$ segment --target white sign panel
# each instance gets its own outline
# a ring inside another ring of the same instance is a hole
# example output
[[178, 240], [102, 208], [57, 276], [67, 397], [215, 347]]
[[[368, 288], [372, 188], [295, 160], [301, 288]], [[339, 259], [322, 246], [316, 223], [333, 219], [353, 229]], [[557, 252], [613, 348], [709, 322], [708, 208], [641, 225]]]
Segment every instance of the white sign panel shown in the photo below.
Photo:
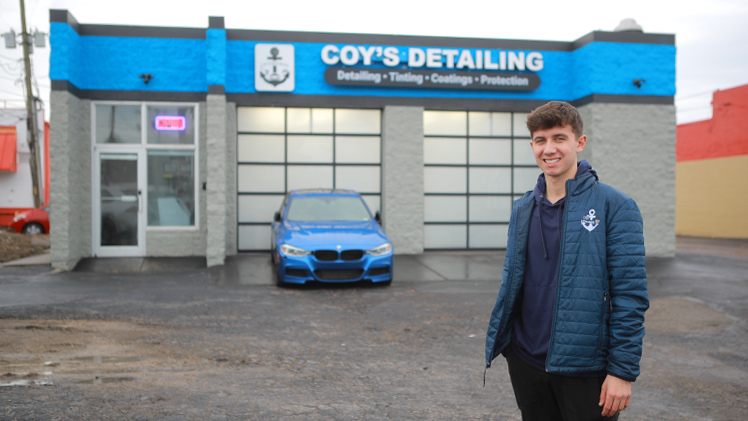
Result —
[[295, 67], [294, 46], [290, 44], [257, 44], [255, 47], [255, 87], [258, 92], [292, 92], [295, 87]]

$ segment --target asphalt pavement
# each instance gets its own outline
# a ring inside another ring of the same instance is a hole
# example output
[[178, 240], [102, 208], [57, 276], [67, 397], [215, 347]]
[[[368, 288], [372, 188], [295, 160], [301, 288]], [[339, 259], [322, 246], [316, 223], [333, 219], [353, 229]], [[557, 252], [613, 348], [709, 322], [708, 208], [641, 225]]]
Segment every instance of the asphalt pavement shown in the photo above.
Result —
[[[224, 267], [205, 268], [205, 259], [86, 259], [72, 272], [53, 271], [48, 265], [0, 267], [0, 374], [0, 420], [39, 419], [476, 420], [519, 420], [504, 361], [500, 357], [484, 376], [484, 334], [500, 281], [503, 253], [454, 252], [395, 256], [395, 279], [390, 287], [360, 285], [277, 288], [274, 283], [268, 254], [244, 254], [228, 258]], [[677, 258], [649, 258], [647, 264], [651, 308], [647, 313], [642, 374], [634, 385], [632, 403], [620, 420], [744, 420], [748, 408], [748, 241], [679, 238]]]

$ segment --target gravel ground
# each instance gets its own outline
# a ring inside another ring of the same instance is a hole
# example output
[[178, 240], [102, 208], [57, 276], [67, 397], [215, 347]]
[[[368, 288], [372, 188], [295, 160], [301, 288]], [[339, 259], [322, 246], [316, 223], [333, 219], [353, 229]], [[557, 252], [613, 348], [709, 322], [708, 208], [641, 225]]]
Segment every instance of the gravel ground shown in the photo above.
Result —
[[[249, 284], [229, 279], [217, 268], [178, 272], [103, 275], [99, 273], [58, 272], [46, 267], [0, 268], [0, 420], [55, 419], [153, 419], [302, 420], [520, 420], [504, 363], [500, 357], [488, 371], [484, 388], [484, 332], [499, 284], [497, 277], [502, 254], [427, 254], [396, 259], [396, 277], [391, 287], [329, 287], [277, 288], [268, 281]], [[634, 385], [632, 404], [620, 420], [744, 420], [748, 411], [748, 260], [743, 253], [708, 253], [693, 244], [676, 259], [649, 259], [651, 309], [647, 315], [642, 375]], [[260, 273], [269, 273], [266, 256], [247, 256]]]

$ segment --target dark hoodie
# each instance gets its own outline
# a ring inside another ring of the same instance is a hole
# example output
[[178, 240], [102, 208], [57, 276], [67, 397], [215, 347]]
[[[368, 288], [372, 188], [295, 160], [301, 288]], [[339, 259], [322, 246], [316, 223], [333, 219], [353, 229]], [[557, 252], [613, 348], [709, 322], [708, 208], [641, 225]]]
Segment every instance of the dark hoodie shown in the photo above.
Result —
[[[521, 360], [538, 369], [545, 371], [545, 364], [550, 342], [557, 286], [563, 220], [566, 196], [555, 203], [550, 203], [545, 196], [546, 186], [545, 174], [541, 174], [534, 189], [535, 203], [529, 228], [526, 259], [520, 313], [514, 324], [514, 333], [512, 343], [512, 349]], [[576, 178], [592, 170], [590, 164], [583, 160], [578, 163]]]

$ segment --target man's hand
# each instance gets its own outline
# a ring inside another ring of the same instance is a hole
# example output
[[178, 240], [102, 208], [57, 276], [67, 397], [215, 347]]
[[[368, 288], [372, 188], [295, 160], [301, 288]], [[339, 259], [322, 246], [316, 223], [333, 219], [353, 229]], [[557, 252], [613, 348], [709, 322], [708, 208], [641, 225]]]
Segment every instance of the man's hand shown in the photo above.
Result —
[[612, 416], [622, 411], [628, 407], [631, 397], [631, 382], [609, 375], [608, 374], [601, 388], [600, 400], [598, 405], [603, 407], [602, 415], [608, 417]]

